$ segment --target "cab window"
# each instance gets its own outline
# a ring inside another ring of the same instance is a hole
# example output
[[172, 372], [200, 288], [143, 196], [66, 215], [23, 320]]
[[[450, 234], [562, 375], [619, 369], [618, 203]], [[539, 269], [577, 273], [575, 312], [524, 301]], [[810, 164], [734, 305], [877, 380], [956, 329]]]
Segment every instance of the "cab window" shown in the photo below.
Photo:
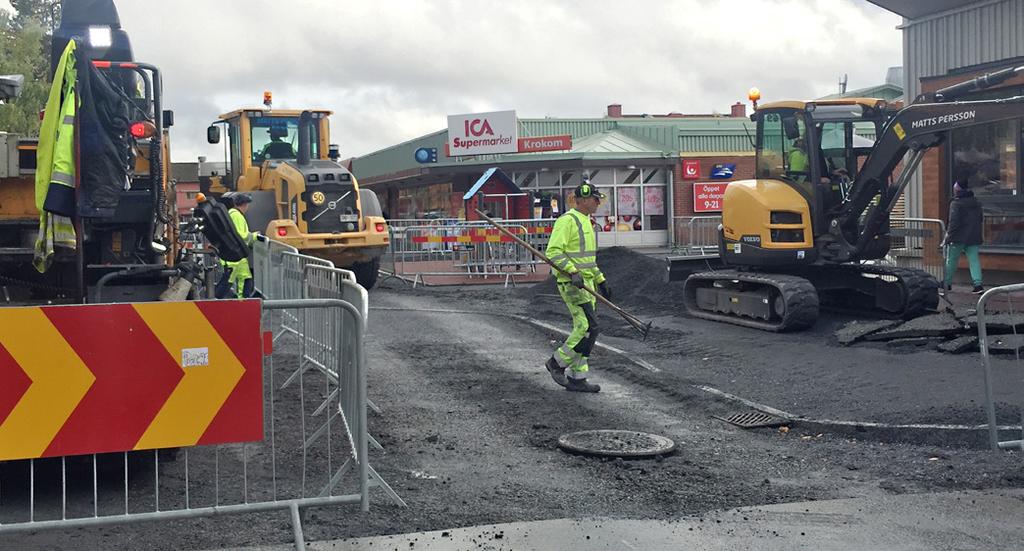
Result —
[[[252, 164], [260, 164], [268, 160], [293, 160], [297, 158], [298, 148], [298, 133], [299, 117], [254, 117], [250, 119], [250, 126], [252, 150]], [[311, 158], [319, 158], [319, 140], [317, 123], [311, 126], [310, 138], [311, 142]]]
[[759, 126], [757, 172], [759, 178], [779, 178], [794, 181], [806, 181], [809, 177], [810, 167], [806, 136], [806, 127], [803, 117], [796, 113], [772, 112], [763, 115], [762, 122]]

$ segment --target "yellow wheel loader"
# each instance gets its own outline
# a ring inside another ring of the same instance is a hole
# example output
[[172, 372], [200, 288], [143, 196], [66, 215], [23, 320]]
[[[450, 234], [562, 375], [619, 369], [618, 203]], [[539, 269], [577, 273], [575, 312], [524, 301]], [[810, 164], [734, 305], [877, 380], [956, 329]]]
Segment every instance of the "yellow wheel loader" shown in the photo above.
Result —
[[293, 246], [305, 254], [329, 260], [339, 267], [353, 270], [360, 284], [369, 290], [375, 284], [382, 256], [389, 246], [388, 228], [375, 194], [368, 190], [361, 190], [355, 177], [338, 161], [337, 147], [329, 144], [329, 110], [280, 110], [271, 108], [271, 98], [268, 92], [264, 99], [264, 108], [236, 110], [226, 114], [208, 128], [207, 141], [212, 144], [221, 142], [221, 127], [229, 135], [225, 147], [226, 174], [214, 176], [200, 188], [202, 192], [216, 196], [232, 192], [246, 192], [254, 198], [246, 216], [250, 227], [262, 231], [271, 238]]

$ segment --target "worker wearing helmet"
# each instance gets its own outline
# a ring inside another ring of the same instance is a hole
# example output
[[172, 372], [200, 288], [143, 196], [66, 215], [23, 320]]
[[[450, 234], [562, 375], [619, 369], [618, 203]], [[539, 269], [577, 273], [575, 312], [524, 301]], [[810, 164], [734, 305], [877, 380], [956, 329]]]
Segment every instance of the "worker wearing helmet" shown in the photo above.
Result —
[[288, 127], [281, 125], [273, 125], [268, 130], [271, 141], [265, 144], [258, 154], [258, 159], [264, 160], [273, 159], [296, 159], [296, 154], [291, 144], [281, 140], [288, 136]]
[[556, 275], [557, 288], [572, 317], [573, 329], [564, 344], [558, 348], [547, 362], [546, 367], [555, 382], [570, 391], [583, 392], [599, 392], [601, 386], [586, 382], [589, 371], [588, 359], [598, 336], [598, 326], [595, 313], [596, 298], [584, 289], [598, 290], [605, 298], [610, 298], [611, 291], [596, 261], [596, 235], [590, 218], [597, 210], [604, 196], [586, 179], [574, 192], [576, 206], [558, 218], [555, 222], [547, 248], [547, 254], [554, 265], [562, 269]]
[[[216, 298], [227, 298], [231, 283], [235, 285], [237, 298], [246, 298], [252, 296], [254, 287], [253, 278], [247, 257], [235, 262], [222, 261], [224, 272], [215, 289]], [[229, 211], [229, 216], [237, 232], [247, 246], [251, 247], [255, 237], [255, 233], [250, 232], [248, 226], [245, 214], [253, 200], [251, 195], [246, 193], [235, 193], [230, 198], [234, 205]]]

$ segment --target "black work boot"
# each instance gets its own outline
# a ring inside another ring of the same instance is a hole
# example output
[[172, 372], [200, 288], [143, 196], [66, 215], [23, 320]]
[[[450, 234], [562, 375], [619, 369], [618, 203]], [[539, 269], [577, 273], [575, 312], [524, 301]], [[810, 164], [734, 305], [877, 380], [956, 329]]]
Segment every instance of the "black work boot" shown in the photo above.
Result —
[[546, 367], [554, 382], [562, 387], [566, 387], [568, 383], [565, 374], [565, 368], [560, 367], [557, 361], [553, 356], [546, 362]]
[[588, 383], [585, 378], [581, 379], [569, 378], [566, 387], [567, 391], [591, 393], [596, 393], [600, 391], [600, 385]]

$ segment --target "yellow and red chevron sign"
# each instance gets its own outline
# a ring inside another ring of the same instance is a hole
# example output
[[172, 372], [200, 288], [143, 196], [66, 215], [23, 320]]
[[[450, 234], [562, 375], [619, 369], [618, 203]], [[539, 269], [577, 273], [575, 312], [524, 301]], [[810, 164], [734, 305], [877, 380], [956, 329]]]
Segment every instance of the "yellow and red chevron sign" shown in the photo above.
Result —
[[259, 301], [247, 300], [0, 308], [0, 460], [8, 460], [262, 440], [262, 348]]

